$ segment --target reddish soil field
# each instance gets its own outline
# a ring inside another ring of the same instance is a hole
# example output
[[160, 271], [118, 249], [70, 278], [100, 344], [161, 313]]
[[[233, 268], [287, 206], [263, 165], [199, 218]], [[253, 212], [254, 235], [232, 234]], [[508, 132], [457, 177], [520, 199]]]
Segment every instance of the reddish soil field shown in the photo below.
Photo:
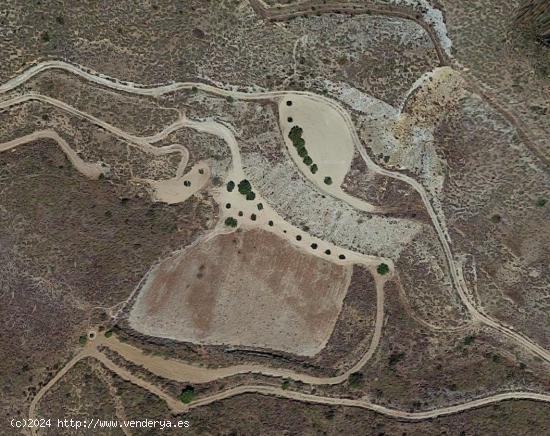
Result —
[[216, 236], [163, 261], [148, 277], [131, 311], [129, 320], [132, 328], [144, 334], [203, 344], [227, 344], [275, 349], [302, 355], [314, 355], [324, 347], [335, 325], [351, 276], [351, 267], [343, 267], [297, 250], [286, 241], [268, 232], [255, 229]]

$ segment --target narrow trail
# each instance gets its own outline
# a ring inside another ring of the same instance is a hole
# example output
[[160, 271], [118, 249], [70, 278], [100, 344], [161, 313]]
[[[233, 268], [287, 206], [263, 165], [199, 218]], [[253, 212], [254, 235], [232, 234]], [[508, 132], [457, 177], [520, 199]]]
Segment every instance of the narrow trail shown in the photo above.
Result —
[[[384, 406], [370, 402], [367, 398], [357, 399], [327, 397], [286, 390], [277, 387], [261, 385], [246, 385], [228, 389], [209, 396], [197, 399], [189, 404], [184, 404], [178, 399], [167, 393], [153, 384], [137, 376], [116, 364], [97, 349], [93, 348], [84, 350], [76, 356], [46, 385], [40, 390], [33, 400], [29, 413], [29, 418], [33, 419], [37, 417], [36, 406], [50, 387], [54, 384], [78, 362], [83, 359], [92, 357], [97, 360], [108, 369], [123, 379], [146, 390], [164, 401], [169, 409], [174, 414], [182, 414], [192, 409], [244, 394], [256, 394], [299, 401], [308, 403], [338, 406], [355, 407], [373, 411], [390, 417], [412, 421], [418, 421], [458, 413], [503, 401], [514, 400], [530, 400], [544, 402], [550, 402], [550, 395], [541, 394], [527, 391], [507, 392], [476, 399], [459, 404], [420, 412], [409, 412]], [[31, 433], [36, 434], [33, 428]]]
[[340, 406], [356, 407], [374, 411], [381, 414], [395, 418], [416, 421], [454, 414], [495, 403], [508, 400], [533, 400], [545, 402], [550, 402], [550, 396], [526, 391], [518, 392], [503, 393], [469, 401], [461, 404], [419, 412], [408, 412], [375, 404], [365, 399], [354, 399], [326, 397], [285, 390], [276, 387], [257, 385], [250, 385], [233, 388], [193, 402], [186, 407], [184, 411], [209, 404], [213, 402], [248, 393], [279, 397], [309, 403]]
[[[359, 139], [350, 116], [345, 109], [333, 100], [311, 93], [294, 91], [288, 92], [279, 91], [254, 93], [250, 94], [220, 89], [200, 83], [178, 83], [150, 88], [128, 82], [122, 82], [91, 73], [78, 67], [59, 61], [47, 61], [39, 64], [29, 69], [0, 87], [0, 94], [12, 90], [40, 72], [50, 69], [56, 68], [71, 72], [95, 83], [121, 91], [142, 95], [158, 96], [181, 89], [196, 87], [210, 93], [247, 100], [286, 97], [297, 94], [306, 95], [322, 104], [329, 104], [343, 117], [352, 136], [356, 147], [371, 171], [403, 181], [413, 187], [420, 195], [426, 207], [443, 246], [453, 281], [461, 300], [467, 308], [473, 320], [492, 327], [550, 363], [550, 353], [539, 346], [531, 340], [487, 316], [481, 308], [477, 308], [471, 301], [459, 266], [455, 262], [450, 247], [450, 239], [447, 232], [431, 204], [428, 195], [422, 186], [412, 178], [380, 168], [371, 161], [363, 145]], [[549, 395], [520, 392], [500, 394], [458, 405], [426, 412], [412, 413], [398, 411], [373, 404], [365, 400], [356, 400], [321, 397], [264, 386], [243, 386], [232, 389], [198, 400], [183, 410], [244, 393], [252, 392], [295, 399], [301, 401], [353, 406], [366, 408], [400, 418], [409, 419], [423, 419], [457, 412], [503, 400], [524, 398], [542, 401], [550, 401]], [[239, 148], [234, 135], [227, 127], [215, 122], [198, 122], [182, 119], [169, 126], [157, 134], [149, 137], [137, 137], [129, 134], [96, 118], [49, 97], [32, 94], [29, 94], [0, 102], [0, 108], [32, 99], [43, 101], [64, 109], [76, 115], [84, 117], [117, 135], [150, 151], [156, 149], [151, 144], [160, 140], [179, 128], [188, 127], [213, 134], [225, 140], [230, 148], [235, 168], [241, 168]], [[377, 307], [376, 328], [369, 350], [357, 364], [347, 372], [334, 378], [306, 381], [313, 384], [331, 384], [344, 382], [350, 373], [362, 367], [373, 354], [380, 339], [383, 320], [383, 300]], [[45, 393], [79, 360], [91, 354], [81, 353], [73, 359], [47, 384], [41, 389], [31, 404], [29, 415], [35, 417], [37, 404]], [[94, 357], [118, 374], [134, 380], [135, 376], [113, 364], [102, 354], [92, 353]], [[173, 398], [149, 383], [147, 389], [165, 400], [172, 407], [178, 410]], [[0, 150], [11, 148], [26, 142], [21, 138], [2, 145]], [[285, 374], [280, 372], [274, 376], [300, 379], [305, 375], [293, 374]], [[67, 155], [70, 156], [70, 148], [60, 137], [58, 142]], [[258, 371], [271, 376], [279, 370], [263, 367]], [[58, 135], [49, 131], [48, 137]]]
[[349, 15], [360, 15], [369, 14], [403, 19], [413, 21], [424, 29], [430, 38], [437, 54], [440, 65], [443, 66], [451, 64], [449, 58], [445, 52], [441, 47], [438, 37], [434, 33], [430, 25], [416, 16], [410, 14], [408, 9], [395, 5], [368, 5], [364, 3], [349, 3], [327, 2], [321, 3], [314, 1], [305, 1], [293, 4], [274, 6], [269, 6], [260, 0], [249, 0], [252, 7], [259, 16], [270, 21], [285, 21], [297, 17], [316, 15], [326, 13], [341, 13]]
[[485, 101], [499, 112], [516, 130], [521, 140], [530, 151], [536, 156], [546, 169], [550, 169], [550, 158], [531, 138], [528, 128], [514, 112], [504, 104], [498, 101], [496, 97], [484, 84], [480, 79], [470, 74], [465, 74], [466, 70], [456, 59], [448, 55], [442, 47], [441, 43], [432, 26], [421, 19], [409, 9], [395, 5], [369, 5], [362, 3], [347, 3], [331, 2], [320, 4], [314, 1], [304, 1], [297, 3], [285, 5], [270, 6], [261, 0], [249, 0], [252, 8], [260, 17], [272, 21], [282, 22], [296, 17], [316, 15], [326, 13], [343, 13], [349, 15], [369, 14], [392, 17], [413, 21], [426, 31], [431, 40], [437, 55], [440, 66], [450, 66], [462, 72], [466, 75], [470, 89], [475, 93], [481, 96]]
[[83, 161], [64, 139], [59, 136], [56, 132], [50, 129], [36, 131], [32, 133], [4, 143], [0, 143], [0, 152], [4, 152], [19, 146], [27, 144], [40, 139], [49, 139], [55, 141], [66, 155], [69, 160], [76, 169], [85, 176], [91, 179], [97, 179], [104, 173], [104, 169], [101, 165], [90, 163]]

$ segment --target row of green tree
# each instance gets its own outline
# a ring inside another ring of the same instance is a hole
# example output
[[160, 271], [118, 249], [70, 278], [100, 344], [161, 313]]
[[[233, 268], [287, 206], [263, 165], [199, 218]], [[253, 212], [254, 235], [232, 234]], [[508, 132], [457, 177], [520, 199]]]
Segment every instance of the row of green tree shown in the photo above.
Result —
[[[310, 167], [310, 171], [314, 174], [318, 172], [318, 166], [314, 163], [312, 159], [309, 155], [305, 146], [305, 141], [302, 136], [303, 134], [303, 129], [296, 125], [291, 128], [288, 137], [292, 140], [293, 145], [296, 149], [299, 156], [302, 157], [304, 164]], [[332, 178], [328, 176], [324, 178], [324, 183], [328, 185], [332, 184]]]

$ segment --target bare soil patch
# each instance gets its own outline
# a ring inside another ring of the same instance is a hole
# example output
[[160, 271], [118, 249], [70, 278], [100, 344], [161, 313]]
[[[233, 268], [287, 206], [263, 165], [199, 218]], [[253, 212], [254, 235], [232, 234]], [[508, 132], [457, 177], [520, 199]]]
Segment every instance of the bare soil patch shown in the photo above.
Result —
[[151, 273], [133, 307], [129, 319], [131, 327], [144, 334], [206, 344], [229, 344], [277, 349], [301, 355], [314, 355], [322, 349], [334, 328], [351, 276], [351, 268], [339, 266], [297, 250], [285, 241], [270, 233], [258, 229], [217, 236], [164, 261]]

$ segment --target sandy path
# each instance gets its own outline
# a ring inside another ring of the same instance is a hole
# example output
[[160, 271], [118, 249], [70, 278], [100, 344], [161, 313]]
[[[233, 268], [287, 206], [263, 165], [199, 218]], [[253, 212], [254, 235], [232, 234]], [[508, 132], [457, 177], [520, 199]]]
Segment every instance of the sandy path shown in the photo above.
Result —
[[36, 131], [28, 135], [0, 144], [0, 152], [4, 152], [19, 146], [41, 139], [50, 139], [55, 141], [66, 155], [69, 160], [78, 171], [85, 176], [91, 179], [97, 179], [104, 173], [105, 169], [102, 165], [90, 163], [83, 161], [64, 139], [59, 136], [56, 132], [50, 129]]
[[[240, 180], [247, 178], [243, 170], [239, 146], [234, 134], [230, 128], [221, 123], [209, 120], [205, 121], [195, 121], [182, 117], [153, 136], [143, 137], [132, 135], [96, 117], [53, 98], [39, 94], [29, 93], [8, 100], [0, 101], [0, 109], [9, 107], [29, 101], [39, 101], [56, 107], [78, 117], [86, 119], [92, 123], [99, 126], [133, 146], [145, 152], [156, 156], [179, 152], [181, 157], [176, 176], [171, 179], [156, 181], [145, 179], [134, 179], [138, 181], [146, 182], [153, 188], [153, 198], [169, 203], [183, 201], [200, 189], [207, 182], [207, 178], [190, 172], [193, 177], [192, 184], [190, 188], [184, 186], [183, 182], [184, 172], [189, 156], [188, 150], [183, 145], [173, 144], [160, 148], [153, 145], [179, 129], [184, 128], [191, 128], [197, 131], [211, 134], [223, 140], [229, 147], [232, 159], [232, 167], [227, 179]], [[272, 209], [267, 202], [258, 195], [256, 201], [266, 205], [256, 226], [262, 226], [264, 230], [272, 232], [278, 229], [280, 235], [292, 244], [297, 246], [294, 236], [301, 232], [289, 224]], [[341, 253], [345, 253], [346, 260], [332, 259], [339, 263], [358, 263], [371, 267], [383, 262], [389, 265], [393, 271], [394, 265], [392, 259], [366, 255], [343, 249], [315, 238], [311, 237], [298, 247], [317, 256], [322, 255], [319, 251], [308, 249], [310, 243], [316, 242]], [[216, 199], [221, 205], [229, 201], [235, 206], [249, 212], [258, 212], [254, 209], [250, 211], [251, 204], [241, 196], [231, 196], [223, 189], [217, 191]], [[270, 220], [277, 224], [276, 228], [267, 225]], [[340, 198], [333, 192], [324, 191], [328, 194]], [[373, 208], [367, 203], [362, 209], [368, 209]], [[342, 197], [349, 196], [342, 191]], [[279, 93], [282, 97], [285, 93]], [[67, 146], [67, 150], [73, 151]], [[206, 167], [202, 167], [207, 173]]]
[[[251, 5], [258, 15], [272, 21], [285, 21], [293, 17], [315, 15], [322, 13], [329, 13], [337, 11], [351, 15], [366, 14], [394, 17], [414, 21], [424, 29], [432, 41], [438, 57], [440, 66], [451, 66], [467, 74], [469, 86], [473, 92], [479, 95], [505, 117], [516, 129], [521, 139], [529, 149], [546, 167], [550, 169], [550, 159], [548, 153], [534, 142], [531, 138], [530, 131], [518, 115], [514, 114], [514, 110], [509, 108], [503, 103], [499, 102], [495, 95], [488, 89], [482, 81], [467, 72], [468, 70], [455, 59], [447, 54], [443, 48], [440, 40], [432, 26], [404, 7], [393, 5], [367, 5], [360, 3], [326, 3], [320, 4], [314, 1], [307, 1], [274, 7], [269, 6], [261, 0], [250, 0]], [[316, 10], [311, 10], [314, 5]]]
[[183, 409], [187, 410], [246, 393], [252, 393], [290, 399], [309, 403], [339, 406], [357, 407], [374, 411], [395, 418], [410, 420], [415, 421], [428, 419], [457, 413], [506, 400], [516, 400], [520, 399], [550, 402], [550, 396], [531, 392], [511, 392], [498, 394], [479, 399], [472, 400], [461, 404], [420, 412], [408, 412], [375, 404], [365, 399], [352, 400], [354, 399], [326, 397], [285, 390], [279, 388], [268, 386], [253, 385], [234, 388], [195, 401]]
[[[531, 400], [545, 402], [550, 402], [550, 395], [541, 394], [527, 391], [508, 392], [477, 399], [454, 405], [420, 412], [409, 412], [387, 407], [373, 403], [364, 398], [360, 399], [337, 398], [320, 396], [285, 390], [274, 386], [249, 385], [228, 389], [206, 397], [198, 399], [187, 405], [162, 390], [156, 386], [136, 376], [127, 370], [117, 365], [97, 350], [91, 349], [80, 353], [73, 359], [46, 385], [40, 390], [33, 400], [29, 414], [29, 418], [33, 419], [37, 417], [36, 412], [36, 406], [47, 390], [72, 368], [77, 362], [84, 358], [91, 357], [95, 358], [107, 368], [125, 380], [145, 389], [165, 401], [171, 413], [180, 414], [197, 407], [205, 406], [214, 402], [249, 393], [279, 397], [309, 403], [363, 408], [395, 418], [416, 421], [423, 420], [458, 413], [507, 400]], [[31, 434], [37, 434], [33, 430]]]
[[157, 134], [151, 137], [141, 137], [130, 134], [100, 119], [85, 112], [79, 110], [59, 100], [43, 95], [32, 93], [28, 93], [8, 100], [0, 101], [0, 110], [31, 101], [37, 101], [51, 105], [78, 117], [85, 119], [96, 125], [101, 127], [118, 137], [126, 141], [131, 145], [146, 153], [156, 156], [161, 156], [177, 152], [182, 156], [178, 171], [180, 175], [184, 173], [188, 160], [189, 154], [187, 148], [180, 144], [173, 144], [163, 147], [156, 147], [151, 145], [163, 139], [175, 130], [184, 126], [186, 120], [182, 119], [167, 127]]

